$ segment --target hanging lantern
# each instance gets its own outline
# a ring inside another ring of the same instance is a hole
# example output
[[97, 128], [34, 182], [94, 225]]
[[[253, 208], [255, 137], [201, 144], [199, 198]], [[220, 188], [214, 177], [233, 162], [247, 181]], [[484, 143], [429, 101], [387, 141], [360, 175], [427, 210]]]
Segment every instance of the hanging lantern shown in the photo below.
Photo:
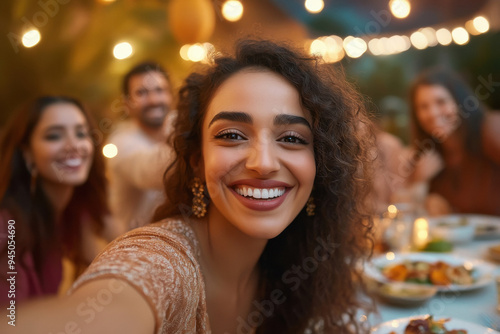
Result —
[[180, 44], [190, 44], [207, 41], [212, 34], [215, 26], [215, 13], [211, 0], [171, 0], [168, 9], [168, 16], [170, 28], [173, 35]]

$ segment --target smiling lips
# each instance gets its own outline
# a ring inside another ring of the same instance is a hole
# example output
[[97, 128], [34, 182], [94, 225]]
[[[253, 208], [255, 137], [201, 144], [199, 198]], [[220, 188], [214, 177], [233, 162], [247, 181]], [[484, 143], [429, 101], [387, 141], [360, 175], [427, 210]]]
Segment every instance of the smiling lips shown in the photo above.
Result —
[[277, 208], [282, 204], [289, 192], [291, 186], [282, 182], [279, 182], [271, 180], [242, 180], [230, 186], [230, 190], [234, 193], [236, 198], [245, 206], [250, 209], [260, 211], [268, 211]]
[[83, 165], [84, 159], [80, 157], [76, 158], [71, 158], [60, 161], [57, 162], [58, 166], [61, 168], [72, 170], [74, 170], [78, 169]]
[[235, 190], [239, 195], [256, 199], [270, 199], [282, 196], [285, 192], [285, 187], [275, 188], [255, 188], [244, 186], [242, 187], [236, 187]]

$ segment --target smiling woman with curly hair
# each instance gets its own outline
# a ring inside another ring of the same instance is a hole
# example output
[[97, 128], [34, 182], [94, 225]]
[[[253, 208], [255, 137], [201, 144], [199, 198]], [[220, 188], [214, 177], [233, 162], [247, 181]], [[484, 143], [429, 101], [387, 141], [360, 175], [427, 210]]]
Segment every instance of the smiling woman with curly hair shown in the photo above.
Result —
[[178, 159], [165, 172], [165, 190], [169, 200], [156, 211], [153, 224], [132, 231], [117, 240], [100, 255], [76, 283], [70, 296], [57, 305], [73, 310], [85, 298], [107, 290], [112, 299], [95, 319], [85, 324], [85, 329], [98, 331], [104, 328], [123, 333], [301, 333], [309, 329], [315, 332], [337, 333], [364, 332], [355, 317], [362, 304], [358, 299], [359, 275], [356, 267], [366, 254], [371, 227], [364, 205], [371, 181], [369, 177], [371, 144], [369, 124], [360, 96], [348, 85], [343, 75], [331, 66], [322, 65], [314, 58], [272, 42], [247, 40], [237, 44], [235, 57], [219, 57], [204, 71], [189, 75], [180, 91], [179, 114], [173, 140]]

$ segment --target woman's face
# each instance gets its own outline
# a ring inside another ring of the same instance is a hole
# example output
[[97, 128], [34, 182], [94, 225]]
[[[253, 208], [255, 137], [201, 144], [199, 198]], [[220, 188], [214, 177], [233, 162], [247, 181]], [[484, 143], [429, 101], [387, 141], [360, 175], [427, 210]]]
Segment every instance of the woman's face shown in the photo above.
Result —
[[281, 76], [268, 71], [256, 71], [244, 70], [229, 77], [216, 91], [204, 118], [202, 135], [203, 173], [211, 199], [209, 210], [209, 217], [225, 220], [244, 233], [255, 238], [269, 239], [277, 236], [290, 224], [304, 206], [311, 193], [316, 173], [310, 115], [302, 109], [297, 90]]
[[434, 137], [444, 140], [458, 127], [459, 123], [458, 107], [449, 91], [444, 87], [440, 85], [420, 85], [415, 92], [415, 99], [414, 104], [418, 121], [425, 132]]
[[84, 183], [87, 179], [92, 162], [94, 149], [89, 134], [89, 128], [85, 116], [79, 108], [72, 103], [58, 102], [46, 107], [33, 131], [30, 141], [30, 146], [25, 153], [28, 164], [34, 164], [38, 172], [39, 177], [45, 182], [75, 186]]

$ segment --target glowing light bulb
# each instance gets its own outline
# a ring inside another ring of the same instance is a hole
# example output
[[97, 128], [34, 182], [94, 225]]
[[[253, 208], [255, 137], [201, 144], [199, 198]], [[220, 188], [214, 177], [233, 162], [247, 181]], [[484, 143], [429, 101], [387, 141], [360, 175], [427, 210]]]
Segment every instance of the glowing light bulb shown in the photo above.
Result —
[[202, 61], [206, 56], [206, 52], [205, 48], [201, 45], [197, 43], [198, 44], [191, 45], [188, 50], [188, 57], [190, 61], [197, 62]]
[[36, 29], [33, 29], [23, 34], [22, 41], [23, 46], [27, 47], [25, 48], [30, 48], [34, 46], [40, 42], [41, 38], [40, 32]]
[[344, 49], [347, 55], [352, 58], [359, 58], [361, 55], [365, 53], [367, 49], [367, 45], [365, 41], [362, 39], [358, 37], [349, 36], [344, 39]]
[[408, 16], [411, 10], [411, 5], [409, 1], [407, 0], [390, 0], [389, 3], [389, 7], [393, 16], [400, 19], [405, 18]]
[[190, 60], [188, 56], [188, 51], [191, 45], [189, 44], [185, 44], [180, 48], [179, 53], [182, 59], [188, 61]]
[[458, 27], [454, 29], [453, 29], [451, 34], [454, 42], [459, 45], [464, 45], [468, 43], [469, 39], [469, 35], [467, 31], [463, 28], [462, 27]]
[[113, 50], [113, 54], [116, 59], [125, 59], [131, 56], [133, 52], [133, 49], [130, 43], [126, 42], [124, 42], [116, 44]]
[[416, 48], [421, 50], [427, 48], [428, 46], [428, 41], [425, 35], [421, 32], [417, 31], [418, 32], [414, 32], [410, 37], [410, 40], [413, 46]]
[[318, 13], [322, 11], [324, 7], [324, 3], [323, 0], [306, 0], [305, 3], [305, 7], [307, 11], [314, 14]]
[[433, 28], [429, 27], [425, 27], [425, 28], [420, 29], [420, 32], [424, 34], [427, 40], [428, 44], [428, 46], [432, 47], [437, 45], [438, 43], [438, 41], [436, 37], [436, 32]]
[[103, 155], [107, 158], [113, 158], [118, 154], [118, 150], [115, 144], [110, 143], [110, 144], [105, 145], [102, 150]]
[[310, 49], [310, 53], [313, 55], [319, 56], [323, 56], [326, 54], [327, 50], [327, 45], [322, 40], [318, 39], [315, 39], [311, 44]]
[[224, 3], [222, 7], [222, 13], [225, 19], [232, 22], [238, 21], [242, 17], [243, 13], [243, 6], [241, 2], [237, 0], [229, 0]]
[[484, 33], [488, 31], [490, 27], [489, 22], [485, 17], [479, 16], [473, 20], [473, 24], [476, 29], [479, 33]]
[[444, 28], [442, 28], [436, 31], [436, 36], [437, 40], [441, 45], [445, 46], [449, 45], [452, 41], [452, 37], [451, 33], [448, 29]]

